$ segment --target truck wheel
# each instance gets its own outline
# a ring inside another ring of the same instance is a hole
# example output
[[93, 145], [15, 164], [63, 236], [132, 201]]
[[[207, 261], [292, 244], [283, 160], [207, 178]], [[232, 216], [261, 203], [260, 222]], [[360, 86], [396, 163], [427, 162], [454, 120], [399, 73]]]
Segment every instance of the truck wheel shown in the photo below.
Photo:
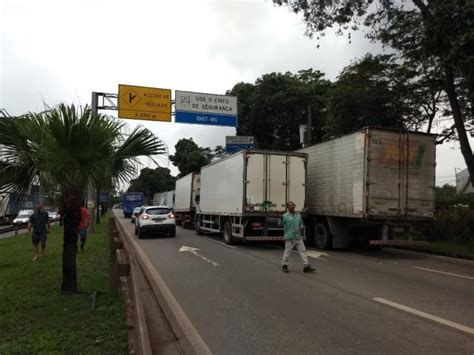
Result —
[[231, 223], [230, 221], [226, 221], [224, 225], [223, 231], [224, 241], [225, 243], [229, 245], [233, 244], [232, 230]]
[[328, 227], [325, 223], [319, 222], [315, 225], [314, 233], [314, 237], [315, 245], [318, 249], [322, 249], [326, 250], [332, 248], [332, 237]]
[[203, 231], [201, 229], [201, 224], [199, 216], [197, 219], [196, 217], [194, 228], [195, 226], [195, 231], [197, 235], [203, 235]]

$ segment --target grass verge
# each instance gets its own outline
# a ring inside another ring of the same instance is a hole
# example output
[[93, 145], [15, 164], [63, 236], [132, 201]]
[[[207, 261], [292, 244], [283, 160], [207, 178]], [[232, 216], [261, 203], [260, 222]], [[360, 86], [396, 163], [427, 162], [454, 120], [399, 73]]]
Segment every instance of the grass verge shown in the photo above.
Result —
[[[474, 260], [474, 241], [467, 243], [459, 243], [444, 241], [427, 241], [425, 237], [418, 233], [414, 233], [412, 237], [414, 241], [425, 241], [427, 245], [419, 246], [401, 246], [397, 247], [397, 248], [429, 253], [432, 254], [441, 255], [472, 260]], [[395, 233], [395, 239], [400, 240], [409, 240], [409, 235], [404, 233]]]
[[89, 234], [85, 251], [77, 254], [77, 266], [79, 289], [87, 292], [98, 291], [96, 310], [91, 310], [92, 298], [88, 295], [80, 295], [64, 296], [59, 294], [62, 265], [62, 228], [56, 225], [48, 236], [46, 255], [35, 262], [32, 261], [32, 248], [30, 235], [26, 234], [0, 240], [0, 354], [22, 353], [75, 354], [128, 354], [127, 331], [123, 301], [121, 297], [112, 297], [107, 294], [108, 284], [108, 220], [102, 218], [102, 223], [97, 226], [95, 235]]

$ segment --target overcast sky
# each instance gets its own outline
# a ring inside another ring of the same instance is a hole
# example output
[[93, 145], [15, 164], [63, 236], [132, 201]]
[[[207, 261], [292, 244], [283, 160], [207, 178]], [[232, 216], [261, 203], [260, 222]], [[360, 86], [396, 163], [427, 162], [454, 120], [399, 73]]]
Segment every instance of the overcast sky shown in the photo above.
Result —
[[[342, 68], [368, 51], [380, 51], [380, 47], [369, 43], [361, 34], [353, 34], [351, 43], [344, 37], [336, 37], [330, 33], [320, 41], [320, 49], [316, 48], [316, 41], [304, 36], [305, 26], [300, 17], [283, 8], [275, 7], [270, 0], [237, 1], [163, 0], [148, 1], [96, 0], [1, 0], [0, 5], [1, 52], [0, 63], [0, 106], [13, 115], [42, 110], [45, 103], [52, 105], [62, 102], [89, 105], [92, 91], [117, 93], [119, 83], [124, 84], [220, 94], [242, 81], [252, 83], [263, 74], [276, 71], [282, 72], [313, 68], [326, 73], [327, 78], [334, 80]], [[235, 135], [235, 128], [205, 126], [126, 120], [131, 128], [140, 124], [150, 129], [167, 144], [171, 154], [178, 139], [192, 137], [197, 144], [205, 146], [225, 145], [225, 135]], [[465, 168], [458, 143], [439, 146], [437, 153], [437, 183], [454, 182], [454, 168]], [[170, 164], [173, 174], [178, 171]], [[168, 162], [162, 160], [161, 164], [167, 166]]]

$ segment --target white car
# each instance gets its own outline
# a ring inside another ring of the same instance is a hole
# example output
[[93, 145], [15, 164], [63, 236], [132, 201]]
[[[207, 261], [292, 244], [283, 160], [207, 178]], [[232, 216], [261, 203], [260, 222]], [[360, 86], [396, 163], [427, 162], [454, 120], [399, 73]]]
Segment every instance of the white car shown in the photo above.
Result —
[[175, 215], [169, 207], [165, 206], [148, 206], [142, 208], [135, 220], [135, 235], [138, 235], [139, 239], [143, 238], [145, 234], [167, 234], [174, 238], [176, 234], [176, 228]]
[[20, 210], [17, 216], [13, 221], [13, 225], [15, 226], [19, 226], [26, 225], [29, 223], [30, 217], [34, 212], [33, 210]]

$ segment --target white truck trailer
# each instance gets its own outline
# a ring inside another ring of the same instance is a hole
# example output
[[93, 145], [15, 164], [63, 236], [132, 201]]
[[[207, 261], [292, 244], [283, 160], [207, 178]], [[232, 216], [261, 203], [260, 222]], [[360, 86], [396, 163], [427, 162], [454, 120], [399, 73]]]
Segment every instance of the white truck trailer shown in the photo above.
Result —
[[158, 206], [166, 206], [172, 209], [174, 206], [174, 190], [170, 191], [155, 193], [153, 196], [153, 205]]
[[435, 135], [375, 128], [364, 128], [358, 132], [299, 150], [308, 154], [307, 201], [308, 213], [307, 228], [317, 247], [323, 249], [348, 247], [352, 245], [371, 246], [393, 245], [399, 243], [388, 239], [390, 230], [394, 225], [406, 228], [415, 222], [431, 220], [434, 214], [435, 165], [436, 161]]
[[201, 169], [201, 183], [199, 208], [195, 221], [196, 232], [200, 234], [204, 231], [218, 233], [223, 233], [225, 243], [230, 244], [236, 240], [283, 240], [283, 229], [278, 223], [286, 209], [286, 203], [291, 200], [295, 202], [297, 211], [304, 209], [305, 203], [306, 164], [307, 155], [303, 153], [263, 151], [252, 150], [239, 152], [206, 166]]
[[186, 228], [191, 226], [192, 228], [196, 210], [196, 205], [200, 202], [196, 202], [196, 196], [198, 196], [200, 185], [200, 177], [199, 173], [190, 173], [176, 181], [175, 193], [174, 210], [176, 217], [176, 223]]

